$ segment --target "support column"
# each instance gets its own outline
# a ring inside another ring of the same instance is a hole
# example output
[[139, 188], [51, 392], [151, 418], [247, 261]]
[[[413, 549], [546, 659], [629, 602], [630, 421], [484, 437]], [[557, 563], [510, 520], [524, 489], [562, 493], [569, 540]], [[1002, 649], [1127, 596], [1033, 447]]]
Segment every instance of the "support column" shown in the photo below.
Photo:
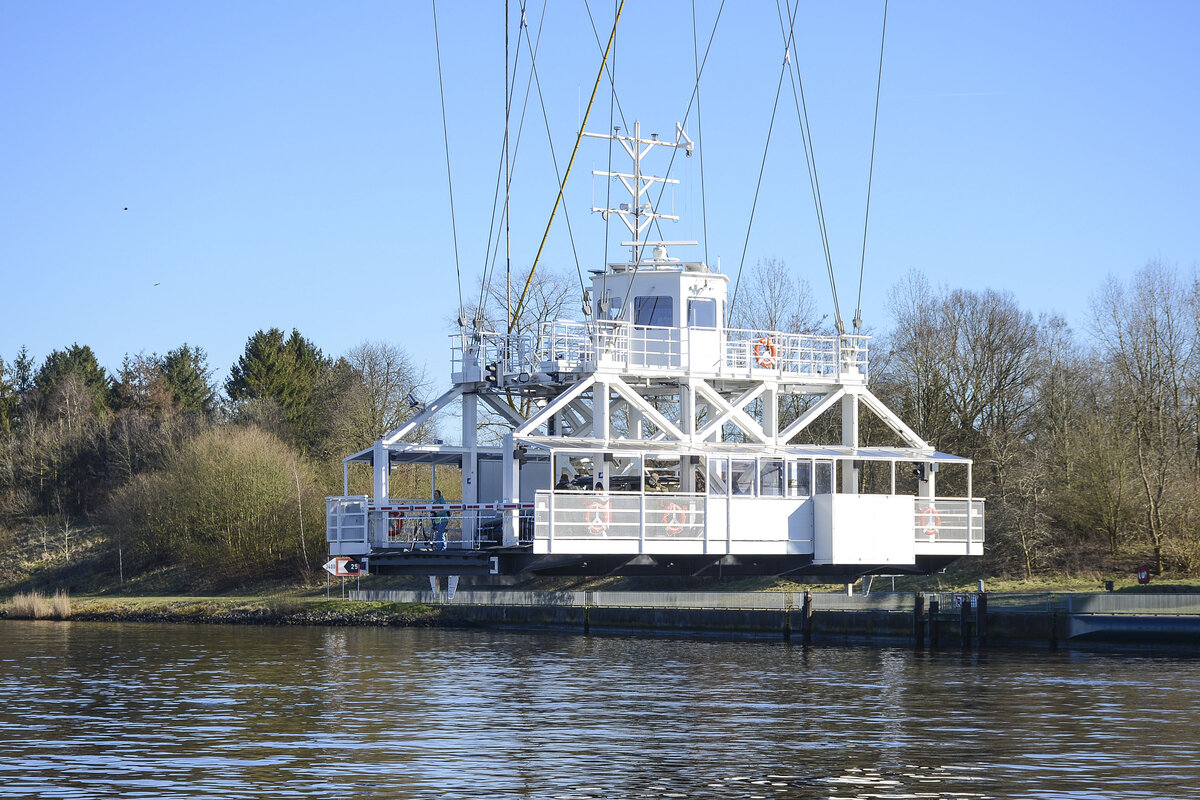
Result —
[[[461, 497], [464, 504], [478, 503], [477, 466], [478, 396], [474, 393], [464, 393], [462, 405], [462, 444], [470, 450], [463, 455]], [[478, 511], [463, 511], [462, 518], [462, 538], [464, 547], [473, 549], [476, 545], [477, 521]]]
[[376, 440], [373, 447], [373, 496], [377, 502], [384, 502], [390, 497], [389, 490], [390, 467], [387, 448], [381, 440]]
[[689, 441], [695, 441], [696, 427], [695, 401], [696, 395], [692, 379], [688, 379], [685, 383], [680, 385], [680, 429]]
[[[842, 422], [842, 446], [858, 449], [858, 395], [848, 392], [841, 398]], [[842, 492], [846, 494], [857, 494], [859, 490], [859, 470], [855, 465], [854, 460], [843, 464], [842, 473]]]
[[[515, 456], [515, 446], [513, 434], [509, 432], [504, 434], [503, 441], [502, 482], [503, 503], [520, 503], [519, 464]], [[503, 539], [502, 544], [507, 547], [516, 546], [519, 542], [518, 514], [511, 512], [503, 512]]]
[[593, 389], [593, 410], [592, 435], [607, 444], [611, 437], [610, 402], [610, 390], [608, 384], [598, 377]]
[[779, 433], [778, 420], [778, 386], [773, 382], [767, 385], [762, 397], [763, 409], [761, 424], [767, 441], [772, 442], [777, 442]]

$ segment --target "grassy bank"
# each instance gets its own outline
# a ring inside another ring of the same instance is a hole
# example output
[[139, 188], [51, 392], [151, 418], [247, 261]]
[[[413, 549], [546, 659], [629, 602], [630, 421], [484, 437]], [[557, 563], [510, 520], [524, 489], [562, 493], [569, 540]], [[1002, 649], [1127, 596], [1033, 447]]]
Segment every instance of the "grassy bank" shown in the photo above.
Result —
[[[18, 595], [0, 606], [0, 615], [10, 619], [68, 619], [80, 621], [119, 621], [214, 624], [321, 625], [431, 627], [445, 624], [440, 608], [415, 604], [372, 602], [353, 602], [287, 594], [257, 596], [181, 597], [105, 597], [92, 596], [69, 598], [62, 594], [49, 599], [34, 593]], [[59, 613], [48, 613], [52, 605]]]

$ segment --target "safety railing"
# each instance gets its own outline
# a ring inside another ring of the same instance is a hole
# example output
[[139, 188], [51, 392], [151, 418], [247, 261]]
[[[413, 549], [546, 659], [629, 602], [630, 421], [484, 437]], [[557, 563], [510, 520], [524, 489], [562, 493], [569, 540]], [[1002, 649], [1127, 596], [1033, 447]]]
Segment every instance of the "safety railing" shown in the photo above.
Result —
[[[452, 361], [455, 371], [462, 371], [468, 359], [474, 359], [480, 369], [495, 364], [497, 372], [518, 383], [540, 372], [572, 372], [592, 370], [601, 365], [611, 365], [628, 371], [661, 369], [674, 371], [688, 366], [693, 353], [701, 354], [705, 369], [714, 369], [708, 346], [698, 347], [699, 338], [713, 332], [677, 327], [639, 326], [627, 321], [602, 320], [589, 323], [561, 320], [543, 324], [537, 335], [482, 332], [472, 338], [460, 334], [452, 337]], [[834, 380], [854, 376], [868, 377], [868, 336], [859, 335], [823, 336], [750, 329], [724, 329], [719, 346], [720, 356], [715, 368], [721, 371], [764, 373]]]
[[537, 491], [535, 502], [534, 536], [539, 539], [595, 539], [612, 538], [656, 540], [667, 539], [702, 539], [705, 534], [706, 497], [702, 495], [691, 494], [556, 491]]
[[984, 500], [960, 498], [928, 498], [916, 497], [914, 501], [914, 537], [917, 542], [936, 543], [982, 543], [985, 537], [984, 518]]
[[326, 541], [332, 544], [354, 543], [360, 545], [368, 540], [368, 524], [367, 520], [368, 500], [366, 495], [326, 497]]

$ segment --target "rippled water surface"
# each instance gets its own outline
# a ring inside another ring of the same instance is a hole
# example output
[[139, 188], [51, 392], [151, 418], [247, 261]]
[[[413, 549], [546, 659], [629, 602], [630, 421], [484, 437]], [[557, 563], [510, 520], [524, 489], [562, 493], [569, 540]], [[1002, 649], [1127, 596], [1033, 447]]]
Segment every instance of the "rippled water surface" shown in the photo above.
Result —
[[0, 621], [0, 797], [137, 797], [938, 798], [972, 797], [1117, 798], [1200, 797], [1200, 660], [1050, 652], [921, 653], [900, 649], [506, 633], [392, 629], [272, 628]]

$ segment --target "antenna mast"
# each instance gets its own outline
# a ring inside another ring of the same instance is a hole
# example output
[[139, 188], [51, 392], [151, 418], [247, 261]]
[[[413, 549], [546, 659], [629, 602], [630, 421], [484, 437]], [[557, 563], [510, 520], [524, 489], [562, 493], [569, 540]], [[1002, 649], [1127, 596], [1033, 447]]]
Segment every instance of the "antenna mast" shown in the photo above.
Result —
[[631, 248], [632, 263], [636, 265], [640, 260], [642, 250], [648, 245], [693, 244], [697, 242], [650, 242], [642, 239], [642, 234], [657, 218], [678, 221], [679, 217], [675, 215], [657, 213], [648, 198], [643, 201], [651, 186], [656, 183], [678, 184], [680, 180], [643, 174], [640, 161], [656, 146], [683, 148], [687, 157], [692, 155], [694, 144], [683, 130], [681, 124], [676, 123], [676, 138], [674, 142], [661, 140], [657, 133], [650, 134], [650, 139], [641, 138], [641, 121], [635, 121], [633, 136], [621, 136], [619, 126], [610, 134], [584, 133], [585, 136], [616, 141], [622, 146], [633, 162], [633, 174], [610, 171], [593, 170], [593, 175], [619, 179], [631, 196], [631, 203], [620, 203], [617, 208], [592, 207], [592, 211], [601, 213], [606, 220], [609, 214], [616, 214], [633, 236], [633, 241], [620, 243]]

